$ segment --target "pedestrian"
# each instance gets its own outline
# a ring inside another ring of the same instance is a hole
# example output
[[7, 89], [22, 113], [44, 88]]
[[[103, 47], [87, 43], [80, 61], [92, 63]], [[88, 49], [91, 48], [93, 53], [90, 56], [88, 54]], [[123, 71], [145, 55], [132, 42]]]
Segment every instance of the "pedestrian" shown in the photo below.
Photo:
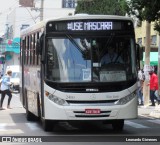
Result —
[[160, 103], [160, 95], [158, 94], [158, 90], [156, 90], [154, 94], [157, 98], [157, 102], [159, 106]]
[[12, 109], [10, 107], [10, 103], [12, 96], [10, 89], [10, 87], [12, 83], [10, 82], [10, 78], [12, 74], [12, 71], [10, 70], [8, 70], [6, 76], [5, 74], [2, 78], [1, 85], [1, 97], [0, 106], [0, 110], [4, 110], [5, 109], [1, 106], [3, 106], [3, 102], [6, 94], [7, 96], [8, 94], [8, 101], [7, 108], [10, 109]]
[[157, 100], [156, 96], [155, 95], [155, 91], [158, 90], [158, 77], [154, 72], [152, 69], [149, 73], [150, 77], [150, 84], [149, 82], [150, 88], [150, 99], [152, 104], [149, 106], [155, 106], [155, 102], [153, 101]]
[[139, 101], [138, 102], [139, 105], [143, 105], [143, 86], [145, 78], [144, 73], [142, 69], [141, 68], [138, 72], [138, 88], [137, 92], [139, 100], [138, 98]]

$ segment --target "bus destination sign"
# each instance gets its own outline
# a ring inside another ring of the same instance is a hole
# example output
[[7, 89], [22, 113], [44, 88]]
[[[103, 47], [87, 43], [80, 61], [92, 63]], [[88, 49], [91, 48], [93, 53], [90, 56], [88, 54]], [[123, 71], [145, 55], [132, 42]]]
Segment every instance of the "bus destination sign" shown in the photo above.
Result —
[[113, 25], [112, 22], [71, 22], [67, 23], [67, 30], [78, 31], [85, 31], [96, 30], [94, 31], [99, 30], [111, 30], [113, 29]]
[[105, 20], [99, 20], [101, 21], [95, 20], [79, 21], [73, 21], [69, 20], [71, 21], [56, 21], [48, 22], [47, 27], [47, 32], [61, 32], [68, 31], [72, 32], [89, 31], [106, 31], [123, 30], [132, 30], [133, 28], [133, 26], [131, 22], [129, 21], [123, 21]]

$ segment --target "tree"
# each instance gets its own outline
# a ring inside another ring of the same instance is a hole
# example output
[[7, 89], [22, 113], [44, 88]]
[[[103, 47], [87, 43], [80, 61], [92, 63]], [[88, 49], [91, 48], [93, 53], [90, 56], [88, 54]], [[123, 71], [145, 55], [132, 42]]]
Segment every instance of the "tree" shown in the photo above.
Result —
[[158, 32], [158, 33], [160, 37], [160, 18], [159, 20], [155, 22], [154, 29], [154, 30]]
[[130, 14], [134, 15], [142, 21], [145, 20], [149, 22], [149, 23], [153, 21], [153, 22], [158, 19], [160, 15], [159, 13], [160, 7], [159, 7], [160, 5], [158, 0], [153, 0], [155, 1], [151, 0], [131, 0], [127, 1], [127, 8], [128, 14]]
[[[127, 9], [129, 14], [134, 15], [140, 20], [142, 21], [146, 21], [146, 36], [145, 53], [145, 66], [149, 66], [150, 64], [150, 31], [151, 27], [150, 25], [152, 21], [158, 20], [158, 19], [160, 15], [159, 13], [160, 9], [160, 5], [158, 0], [128, 0], [126, 9]], [[149, 86], [147, 85], [149, 82], [149, 75], [147, 71], [146, 72], [146, 78], [147, 78], [144, 83], [143, 96], [144, 94], [144, 104], [147, 105], [149, 104]]]
[[125, 0], [78, 0], [78, 1], [75, 13], [79, 13], [96, 14], [113, 15], [124, 15], [126, 14], [126, 10], [123, 8], [126, 7], [126, 3], [127, 4]]

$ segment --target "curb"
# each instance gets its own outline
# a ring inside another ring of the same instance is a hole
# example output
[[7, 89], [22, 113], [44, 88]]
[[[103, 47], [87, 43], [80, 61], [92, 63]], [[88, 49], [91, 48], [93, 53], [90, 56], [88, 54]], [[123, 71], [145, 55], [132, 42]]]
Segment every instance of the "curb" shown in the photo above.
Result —
[[150, 117], [160, 119], [160, 105], [156, 105], [155, 107], [146, 105], [147, 106], [139, 106], [138, 108], [140, 109], [140, 113], [141, 115]]
[[157, 118], [160, 118], [160, 111], [156, 110], [154, 111], [152, 111], [149, 115], [149, 116]]
[[154, 110], [149, 114], [151, 117], [160, 118], [160, 106], [156, 106]]

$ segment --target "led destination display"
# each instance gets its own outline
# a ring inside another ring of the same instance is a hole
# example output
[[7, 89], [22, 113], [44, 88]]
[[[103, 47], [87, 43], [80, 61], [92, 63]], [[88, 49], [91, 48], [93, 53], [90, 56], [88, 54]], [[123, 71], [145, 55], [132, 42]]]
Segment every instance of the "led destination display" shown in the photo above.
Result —
[[72, 20], [74, 21], [61, 21], [55, 22], [57, 21], [49, 22], [48, 21], [47, 28], [47, 32], [51, 32], [70, 31], [72, 32], [76, 31], [104, 31], [121, 30], [132, 30], [133, 28], [133, 26], [131, 22], [129, 21], [119, 20], [121, 21], [107, 20], [92, 20], [80, 21], [76, 21]]
[[74, 30], [72, 31], [76, 30], [74, 31], [78, 30], [77, 31], [89, 30], [87, 31], [92, 30], [112, 30], [113, 26], [112, 22], [69, 22], [71, 23], [67, 23], [67, 29], [70, 30]]

